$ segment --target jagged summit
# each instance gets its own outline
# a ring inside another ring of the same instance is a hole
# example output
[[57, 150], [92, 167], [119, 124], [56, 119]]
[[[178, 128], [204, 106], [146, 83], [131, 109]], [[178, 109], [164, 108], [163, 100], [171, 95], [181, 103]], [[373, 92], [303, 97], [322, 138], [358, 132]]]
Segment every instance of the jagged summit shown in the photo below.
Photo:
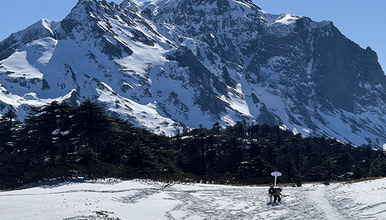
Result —
[[252, 0], [237, 0], [235, 1], [241, 2], [246, 4], [250, 7], [254, 9], [260, 10], [262, 9], [258, 6], [254, 4]]
[[113, 114], [158, 133], [172, 134], [181, 129], [202, 126], [210, 127], [217, 122], [223, 125], [232, 124], [242, 120], [249, 122], [282, 126], [305, 135], [320, 135], [333, 137], [359, 145], [366, 143], [381, 145], [386, 142], [385, 110], [386, 90], [385, 76], [377, 60], [376, 53], [369, 48], [363, 49], [343, 35], [330, 21], [316, 22], [306, 17], [288, 14], [274, 15], [263, 11], [250, 0], [162, 0], [142, 2], [126, 0], [119, 4], [103, 1], [80, 0], [68, 15], [61, 22], [40, 21], [24, 30], [14, 34], [0, 43], [0, 108], [3, 113], [10, 107], [18, 110], [18, 114], [22, 117], [29, 105], [42, 105], [55, 100], [65, 100], [75, 104], [88, 98], [100, 102]]

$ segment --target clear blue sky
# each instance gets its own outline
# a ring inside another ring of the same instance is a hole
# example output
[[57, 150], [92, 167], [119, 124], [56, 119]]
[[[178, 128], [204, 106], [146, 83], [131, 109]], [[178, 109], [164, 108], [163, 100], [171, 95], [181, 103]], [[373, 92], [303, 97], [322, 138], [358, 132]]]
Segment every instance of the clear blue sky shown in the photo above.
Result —
[[[289, 13], [309, 17], [314, 21], [331, 20], [336, 25], [345, 36], [357, 43], [364, 48], [369, 46], [378, 53], [379, 60], [385, 72], [386, 69], [386, 19], [385, 15], [386, 9], [386, 0], [370, 0], [366, 1], [360, 0], [254, 0], [255, 4], [259, 6], [265, 11], [276, 14], [283, 13]], [[55, 21], [59, 21], [63, 19], [77, 3], [77, 0], [0, 0], [0, 41], [4, 39], [14, 32], [21, 30], [43, 18]], [[120, 3], [123, 0], [114, 0], [114, 2]]]

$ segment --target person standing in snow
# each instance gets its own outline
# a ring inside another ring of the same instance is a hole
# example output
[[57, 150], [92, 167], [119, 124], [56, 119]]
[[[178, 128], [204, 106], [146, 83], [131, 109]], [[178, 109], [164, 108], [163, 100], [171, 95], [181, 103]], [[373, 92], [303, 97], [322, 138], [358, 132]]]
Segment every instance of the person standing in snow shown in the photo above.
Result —
[[275, 189], [274, 188], [272, 184], [268, 190], [269, 200], [271, 203], [272, 201]]
[[279, 202], [281, 202], [281, 195], [282, 195], [281, 193], [282, 189], [280, 188], [275, 188], [274, 191], [273, 195], [274, 199], [274, 203]]

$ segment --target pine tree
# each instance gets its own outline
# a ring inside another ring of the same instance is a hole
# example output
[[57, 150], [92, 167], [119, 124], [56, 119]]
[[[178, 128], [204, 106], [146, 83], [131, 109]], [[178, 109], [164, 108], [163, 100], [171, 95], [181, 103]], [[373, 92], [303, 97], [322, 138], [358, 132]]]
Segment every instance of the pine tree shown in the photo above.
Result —
[[48, 163], [55, 164], [58, 155], [62, 155], [62, 163], [65, 159], [68, 151], [71, 145], [70, 141], [71, 122], [71, 118], [73, 115], [73, 108], [66, 103], [59, 103], [55, 101], [42, 107], [32, 107], [27, 116], [24, 122], [25, 124], [20, 137], [20, 141], [19, 145], [24, 146], [27, 150], [28, 156], [33, 160], [39, 164]]
[[20, 129], [21, 122], [17, 119], [17, 117], [16, 113], [12, 109], [8, 109], [8, 110], [4, 115], [0, 117], [0, 157], [7, 157], [15, 150], [15, 146], [18, 133]]
[[107, 147], [107, 143], [110, 139], [111, 122], [108, 120], [107, 113], [103, 107], [92, 101], [88, 99], [80, 104], [75, 115], [74, 119], [75, 123], [73, 129], [77, 135], [74, 141], [79, 151], [87, 150], [89, 149], [98, 155], [100, 155], [103, 149]]

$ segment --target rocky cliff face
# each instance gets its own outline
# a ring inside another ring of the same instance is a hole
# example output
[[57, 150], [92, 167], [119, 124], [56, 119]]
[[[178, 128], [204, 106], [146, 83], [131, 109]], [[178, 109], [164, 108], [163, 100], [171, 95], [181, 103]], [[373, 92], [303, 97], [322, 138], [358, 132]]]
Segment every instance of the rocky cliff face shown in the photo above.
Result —
[[61, 101], [65, 100], [74, 104], [88, 98], [101, 102], [112, 114], [128, 119], [133, 123], [158, 133], [171, 134], [178, 130], [201, 125], [210, 127], [216, 122], [226, 125], [242, 120], [261, 124], [280, 125], [305, 135], [325, 135], [358, 145], [368, 143], [378, 146], [386, 142], [386, 77], [378, 63], [376, 53], [369, 48], [363, 49], [347, 38], [329, 21], [315, 22], [308, 18], [287, 14], [274, 15], [265, 12], [248, 0], [183, 0], [138, 2], [126, 0], [119, 5], [102, 0], [80, 0], [68, 16], [60, 22], [40, 21], [20, 32], [15, 33], [0, 43], [0, 108], [4, 112], [10, 107], [17, 109], [21, 118], [29, 105], [42, 105], [55, 100]]

